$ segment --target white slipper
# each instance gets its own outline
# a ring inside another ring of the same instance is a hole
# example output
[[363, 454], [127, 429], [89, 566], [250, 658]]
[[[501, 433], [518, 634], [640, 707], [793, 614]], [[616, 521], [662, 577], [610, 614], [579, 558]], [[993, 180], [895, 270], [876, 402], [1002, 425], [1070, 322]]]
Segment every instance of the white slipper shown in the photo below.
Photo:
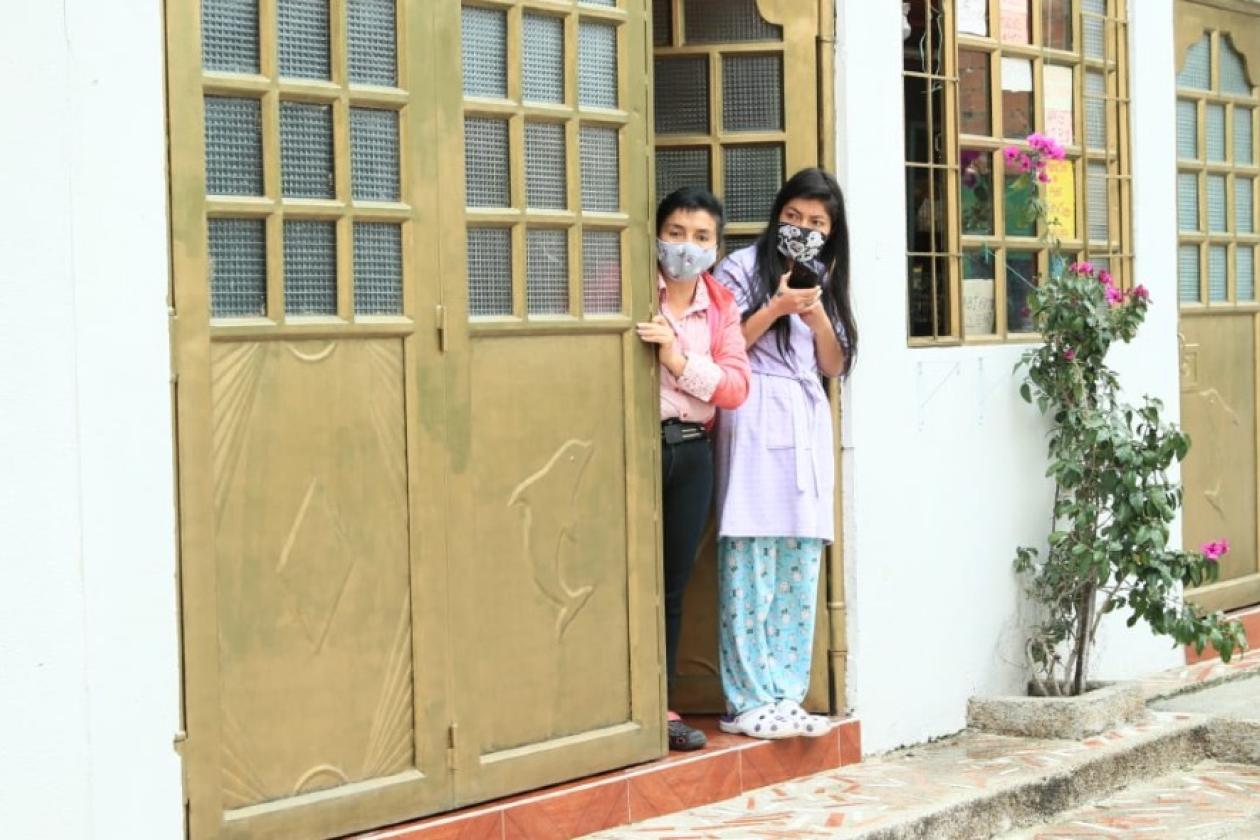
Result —
[[811, 714], [806, 711], [795, 701], [785, 699], [779, 701], [776, 705], [777, 712], [790, 721], [800, 735], [807, 737], [821, 737], [831, 731], [834, 723], [827, 716]]
[[718, 726], [721, 731], [731, 734], [738, 734], [761, 739], [772, 740], [794, 737], [800, 733], [797, 727], [788, 718], [781, 714], [775, 704], [766, 704], [733, 717], [727, 716], [719, 720]]

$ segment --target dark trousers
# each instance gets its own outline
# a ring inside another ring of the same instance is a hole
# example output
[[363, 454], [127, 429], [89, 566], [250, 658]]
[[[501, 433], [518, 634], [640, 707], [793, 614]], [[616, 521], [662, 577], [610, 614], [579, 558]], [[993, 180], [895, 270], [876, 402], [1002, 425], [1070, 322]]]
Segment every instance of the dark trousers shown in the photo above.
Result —
[[707, 439], [662, 445], [663, 561], [665, 600], [665, 625], [667, 668], [667, 680], [673, 682], [681, 624], [684, 593], [691, 575], [700, 541], [709, 514], [714, 484], [712, 445]]

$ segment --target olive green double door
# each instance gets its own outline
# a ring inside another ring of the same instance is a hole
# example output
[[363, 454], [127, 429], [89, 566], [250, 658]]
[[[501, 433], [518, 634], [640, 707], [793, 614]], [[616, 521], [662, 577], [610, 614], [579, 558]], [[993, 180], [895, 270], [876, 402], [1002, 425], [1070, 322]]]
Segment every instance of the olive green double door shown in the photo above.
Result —
[[[167, 4], [173, 275], [171, 314], [178, 460], [186, 808], [190, 837], [334, 837], [651, 758], [664, 752], [660, 632], [655, 365], [632, 331], [649, 312], [652, 272], [645, 88], [650, 20], [645, 3], [399, 2], [392, 0], [179, 0]], [[556, 102], [529, 102], [520, 61], [525, 28], [556, 26], [566, 47], [529, 63], [531, 74], [554, 58], [561, 79]], [[559, 173], [537, 146], [561, 139]], [[501, 147], [477, 145], [501, 127]]]

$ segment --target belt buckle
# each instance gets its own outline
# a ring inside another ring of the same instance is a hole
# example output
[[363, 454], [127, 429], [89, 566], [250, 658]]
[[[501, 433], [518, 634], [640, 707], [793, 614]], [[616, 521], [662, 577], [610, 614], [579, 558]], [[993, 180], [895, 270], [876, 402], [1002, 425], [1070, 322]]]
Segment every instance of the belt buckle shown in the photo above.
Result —
[[680, 424], [669, 424], [662, 427], [665, 444], [674, 445], [678, 444], [684, 441], [683, 428]]

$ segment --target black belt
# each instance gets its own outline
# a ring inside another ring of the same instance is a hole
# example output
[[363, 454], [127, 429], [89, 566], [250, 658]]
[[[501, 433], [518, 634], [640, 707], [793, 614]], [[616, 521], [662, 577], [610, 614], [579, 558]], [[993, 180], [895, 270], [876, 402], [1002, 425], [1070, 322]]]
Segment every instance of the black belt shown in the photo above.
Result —
[[703, 425], [695, 423], [683, 422], [675, 418], [662, 421], [662, 439], [665, 445], [673, 445], [686, 442], [707, 439], [708, 433]]

